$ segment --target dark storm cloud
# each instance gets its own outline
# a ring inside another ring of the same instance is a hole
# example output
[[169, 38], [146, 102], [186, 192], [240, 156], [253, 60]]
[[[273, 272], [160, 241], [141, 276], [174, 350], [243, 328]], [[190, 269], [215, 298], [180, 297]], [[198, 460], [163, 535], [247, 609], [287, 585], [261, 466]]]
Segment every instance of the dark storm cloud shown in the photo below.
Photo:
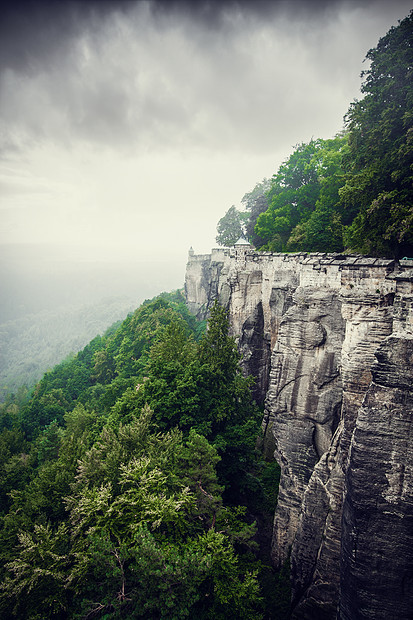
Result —
[[[181, 0], [68, 0], [61, 1], [51, 0], [9, 0], [2, 3], [0, 25], [0, 66], [22, 71], [29, 70], [38, 62], [46, 60], [53, 48], [63, 46], [74, 36], [86, 28], [95, 28], [98, 21], [116, 11], [126, 14], [138, 5], [148, 5], [150, 12], [157, 17], [174, 15], [178, 17], [186, 16], [208, 27], [222, 27], [224, 17], [230, 14], [247, 13], [263, 17], [276, 13], [285, 13], [296, 18], [305, 15], [318, 15], [339, 5], [343, 5], [343, 0], [254, 0], [217, 0], [213, 1]], [[365, 4], [378, 3], [377, 0], [371, 0]], [[346, 2], [351, 5], [358, 2]]]
[[0, 146], [3, 156], [0, 168], [0, 242], [54, 243], [81, 248], [87, 256], [103, 255], [152, 257], [154, 244], [170, 264], [172, 255], [184, 264], [190, 244], [198, 251], [207, 251], [214, 242], [216, 223], [231, 204], [236, 202], [264, 176], [271, 176], [297, 143], [316, 137], [330, 137], [342, 128], [342, 118], [359, 89], [362, 61], [368, 49], [409, 11], [409, 0], [381, 1], [263, 1], [186, 2], [150, 0], [118, 2], [61, 0], [24, 2], [14, 0], [0, 13]]
[[[224, 3], [88, 2], [18, 2], [9, 5], [3, 17], [0, 41], [0, 57], [2, 65], [0, 104], [2, 117], [8, 127], [4, 133], [8, 146], [19, 139], [40, 138], [52, 133], [55, 140], [69, 140], [75, 136], [94, 141], [116, 144], [127, 142], [143, 144], [159, 137], [166, 143], [181, 142], [184, 132], [175, 133], [176, 127], [186, 127], [195, 138], [201, 138], [206, 117], [216, 113], [218, 108], [229, 104], [233, 96], [228, 90], [231, 86], [236, 89], [235, 78], [241, 90], [248, 71], [248, 60], [242, 52], [233, 49], [233, 33], [229, 38], [219, 27], [215, 33], [207, 29], [212, 19], [218, 24], [226, 13], [239, 9], [239, 3]], [[235, 100], [231, 108], [234, 115], [239, 104]]]
[[[68, 45], [71, 39], [85, 30], [97, 28], [101, 20], [116, 12], [127, 15], [140, 6], [146, 5], [155, 18], [186, 17], [208, 27], [220, 28], [226, 25], [228, 16], [238, 14], [251, 15], [261, 18], [277, 15], [284, 15], [291, 19], [298, 20], [308, 19], [319, 20], [341, 8], [348, 10], [359, 6], [367, 9], [371, 7], [383, 12], [389, 4], [387, 0], [212, 0], [66, 0], [62, 1], [50, 0], [9, 0], [1, 4], [0, 35], [0, 64], [3, 69], [7, 67], [18, 71], [31, 71], [38, 62], [45, 62], [56, 47], [63, 48]], [[407, 5], [396, 0], [393, 4]]]
[[[84, 140], [91, 144], [146, 150], [193, 144], [216, 149], [269, 148], [276, 140], [283, 141], [289, 134], [292, 147], [300, 134], [303, 140], [311, 137], [300, 133], [310, 117], [313, 124], [312, 133], [318, 134], [325, 101], [329, 100], [331, 109], [338, 108], [334, 100], [354, 92], [359, 70], [351, 78], [342, 70], [353, 53], [361, 70], [361, 61], [369, 46], [360, 47], [360, 32], [354, 33], [354, 44], [347, 39], [339, 46], [340, 29], [333, 30], [344, 16], [367, 10], [370, 5], [385, 13], [388, 9], [385, 2], [346, 2], [327, 0], [258, 1], [236, 0], [195, 2], [191, 0], [93, 1], [35, 2], [10, 2], [3, 11], [0, 29], [0, 115], [3, 150], [49, 139], [69, 145], [75, 140]], [[338, 111], [336, 131], [341, 129], [340, 120], [346, 109]]]
[[2, 70], [11, 69], [25, 73], [33, 71], [38, 63], [44, 61], [55, 47], [65, 45], [66, 41], [72, 37], [77, 28], [80, 18], [85, 19], [84, 8], [80, 16], [79, 5], [50, 2], [14, 2], [10, 1], [2, 5], [0, 25], [0, 61]]
[[48, 61], [56, 48], [63, 49], [70, 45], [71, 39], [79, 35], [82, 31], [96, 28], [101, 20], [115, 10], [119, 12], [126, 11], [133, 3], [126, 0], [7, 0], [1, 4], [0, 21], [0, 69], [8, 68], [23, 72], [30, 72], [36, 69], [37, 65]]
[[[223, 17], [231, 13], [248, 13], [262, 17], [266, 17], [275, 13], [288, 15], [292, 17], [303, 16], [318, 16], [341, 5], [357, 5], [361, 4], [355, 0], [253, 0], [204, 0], [151, 0], [152, 8], [154, 12], [159, 14], [175, 12], [188, 15], [192, 18], [202, 22], [207, 25], [219, 26], [222, 22]], [[379, 0], [366, 0], [366, 5]]]

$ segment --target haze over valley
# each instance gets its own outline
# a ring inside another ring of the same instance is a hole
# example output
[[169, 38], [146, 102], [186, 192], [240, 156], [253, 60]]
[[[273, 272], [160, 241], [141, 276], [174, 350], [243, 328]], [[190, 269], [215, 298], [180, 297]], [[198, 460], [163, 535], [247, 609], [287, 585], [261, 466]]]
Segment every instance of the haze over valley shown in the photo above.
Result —
[[0, 31], [0, 324], [42, 315], [102, 303], [109, 298], [120, 298], [119, 319], [130, 305], [136, 308], [145, 298], [182, 287], [189, 246], [199, 253], [208, 252], [215, 244], [216, 224], [231, 204], [240, 205], [242, 197], [265, 177], [270, 178], [299, 142], [332, 137], [343, 128], [343, 118], [351, 101], [360, 96], [360, 74], [366, 53], [389, 28], [406, 15], [410, 7], [406, 0], [386, 1], [253, 2], [125, 1], [52, 3], [23, 1], [4, 3]]

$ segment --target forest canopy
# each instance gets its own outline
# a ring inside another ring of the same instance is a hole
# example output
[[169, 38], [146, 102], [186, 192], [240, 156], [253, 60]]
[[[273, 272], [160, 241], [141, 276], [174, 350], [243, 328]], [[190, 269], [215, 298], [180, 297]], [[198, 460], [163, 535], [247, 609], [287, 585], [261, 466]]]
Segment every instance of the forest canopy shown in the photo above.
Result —
[[[188, 312], [180, 290], [146, 302], [124, 321], [90, 342], [82, 351], [45, 374], [29, 398], [19, 394], [0, 405], [0, 612], [2, 617], [23, 619], [128, 618], [262, 618], [280, 584], [272, 570], [257, 541], [257, 518], [270, 529], [280, 469], [275, 461], [266, 462], [257, 446], [262, 414], [250, 395], [253, 379], [242, 376], [236, 343], [229, 333], [228, 312], [216, 303], [211, 312], [208, 330]], [[288, 600], [288, 594], [270, 605], [281, 610]]]
[[[238, 221], [244, 232], [257, 249], [279, 252], [310, 251], [332, 252], [351, 251], [377, 256], [394, 257], [413, 256], [413, 12], [392, 28], [365, 57], [370, 66], [361, 73], [363, 98], [352, 103], [344, 119], [344, 129], [331, 139], [313, 139], [309, 142], [298, 144], [292, 154], [283, 162], [266, 188], [266, 178], [244, 197], [245, 213], [231, 206], [231, 222]], [[225, 223], [230, 218], [228, 213], [220, 220], [217, 241], [221, 243], [226, 239]]]

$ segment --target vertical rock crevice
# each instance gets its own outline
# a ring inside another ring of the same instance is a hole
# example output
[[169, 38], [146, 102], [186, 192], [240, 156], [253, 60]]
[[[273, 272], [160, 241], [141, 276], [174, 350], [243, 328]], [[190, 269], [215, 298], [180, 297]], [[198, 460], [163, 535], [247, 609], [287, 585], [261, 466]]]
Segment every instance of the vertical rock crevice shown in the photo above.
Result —
[[337, 413], [340, 408], [342, 390], [339, 370], [341, 346], [344, 338], [344, 325], [341, 315], [341, 301], [337, 292], [324, 288], [298, 287], [293, 296], [293, 304], [287, 311], [281, 323], [277, 341], [273, 353], [270, 386], [266, 401], [267, 416], [273, 419], [272, 428], [276, 446], [275, 457], [281, 467], [281, 478], [278, 504], [275, 512], [272, 557], [275, 566], [280, 567], [288, 556], [296, 536], [304, 493], [316, 464], [329, 447], [337, 424]]
[[[384, 303], [381, 294], [375, 292], [368, 294], [366, 286], [354, 286], [349, 290], [341, 291], [341, 313], [345, 326], [345, 333], [341, 348], [341, 427], [326, 456], [329, 467], [322, 461], [315, 468], [302, 502], [300, 520], [292, 552], [292, 579], [295, 604], [293, 618], [313, 618], [322, 612], [324, 618], [336, 619], [340, 585], [340, 565], [342, 500], [345, 487], [345, 472], [350, 444], [360, 406], [371, 381], [371, 369], [376, 349], [392, 329], [393, 313], [392, 307]], [[322, 538], [320, 543], [315, 535], [315, 531], [322, 532]], [[308, 584], [307, 589], [302, 587], [303, 582]]]
[[372, 366], [372, 380], [358, 413], [351, 444], [345, 476], [341, 557], [341, 581], [339, 615], [340, 620], [351, 620], [363, 618], [408, 620], [412, 618], [413, 608], [413, 366], [413, 273], [396, 276], [397, 292], [394, 303], [393, 332], [378, 346], [375, 362]]

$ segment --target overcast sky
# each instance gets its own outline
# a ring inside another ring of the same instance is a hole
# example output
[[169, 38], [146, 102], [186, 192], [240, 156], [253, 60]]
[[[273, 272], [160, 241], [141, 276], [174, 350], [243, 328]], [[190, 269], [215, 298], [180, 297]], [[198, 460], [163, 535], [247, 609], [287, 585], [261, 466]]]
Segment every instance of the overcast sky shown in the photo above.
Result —
[[245, 2], [101, 1], [93, 2], [10, 2], [0, 18], [0, 139], [1, 243], [57, 244], [78, 256], [91, 256], [113, 261], [128, 257], [139, 260], [155, 251], [168, 268], [175, 263], [183, 278], [188, 247], [192, 245], [196, 252], [206, 252], [215, 245], [216, 224], [233, 203], [238, 206], [244, 194], [265, 177], [271, 177], [296, 144], [318, 137], [329, 138], [343, 128], [343, 117], [353, 99], [358, 97], [365, 54], [389, 29], [410, 12], [410, 0]]

